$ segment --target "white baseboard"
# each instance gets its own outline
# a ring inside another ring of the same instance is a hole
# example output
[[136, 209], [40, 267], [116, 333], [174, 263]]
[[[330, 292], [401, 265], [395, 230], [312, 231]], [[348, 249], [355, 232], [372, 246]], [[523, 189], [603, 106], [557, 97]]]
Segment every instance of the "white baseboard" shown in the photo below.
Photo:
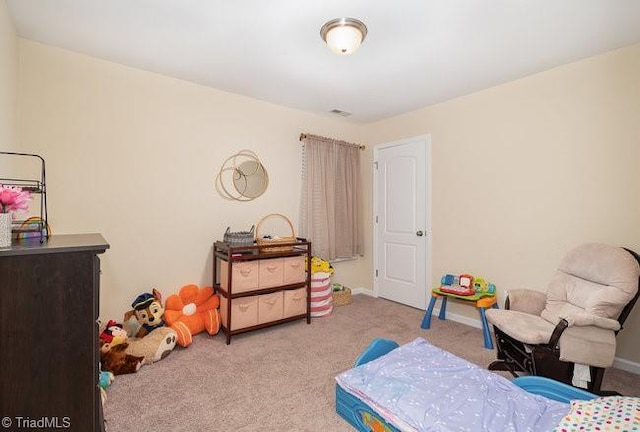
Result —
[[[635, 374], [640, 375], [640, 363], [635, 362], [617, 357], [614, 360], [613, 367]], [[470, 326], [475, 328], [482, 329], [482, 324], [480, 320], [449, 312], [446, 313], [446, 318], [456, 322]], [[377, 297], [373, 292], [374, 291], [364, 288], [356, 288], [352, 290], [352, 294], [362, 294]], [[433, 315], [431, 316], [437, 318], [441, 308], [434, 308]]]
[[[453, 313], [447, 311], [446, 318], [453, 321], [468, 325], [472, 327], [482, 329], [482, 324], [480, 320], [471, 318]], [[352, 288], [352, 294], [362, 294], [367, 295], [373, 297], [377, 297], [372, 290], [365, 288]], [[434, 308], [433, 315], [438, 316], [440, 308]]]
[[635, 374], [640, 375], [640, 363], [635, 362], [628, 360], [616, 357], [614, 360], [613, 367], [622, 370]]
[[[482, 323], [479, 319], [476, 319], [461, 315], [449, 312], [446, 312], [446, 319], [450, 320], [470, 326], [476, 328], [481, 329], [483, 328]], [[432, 315], [436, 317], [436, 319], [439, 314], [441, 308], [434, 308]]]
[[361, 288], [353, 288], [352, 290], [352, 294], [362, 294], [367, 295], [373, 297], [377, 297], [373, 292], [372, 290], [365, 288], [359, 287]]

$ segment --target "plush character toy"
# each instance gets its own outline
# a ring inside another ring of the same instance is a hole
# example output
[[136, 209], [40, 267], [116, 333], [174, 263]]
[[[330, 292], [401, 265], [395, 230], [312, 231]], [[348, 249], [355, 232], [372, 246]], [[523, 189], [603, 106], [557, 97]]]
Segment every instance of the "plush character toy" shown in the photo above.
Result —
[[121, 326], [111, 319], [100, 335], [100, 359], [103, 370], [110, 372], [116, 375], [138, 372], [143, 363], [144, 357], [131, 355], [125, 352], [128, 346], [126, 333]]
[[164, 310], [161, 295], [158, 290], [153, 289], [151, 293], [143, 293], [136, 298], [131, 305], [133, 309], [125, 313], [124, 320], [126, 323], [134, 314], [141, 326], [135, 336], [140, 338], [145, 336], [155, 329], [165, 325], [163, 318]]
[[134, 373], [138, 371], [142, 365], [145, 357], [138, 357], [127, 354], [125, 349], [129, 346], [126, 342], [115, 346], [106, 352], [101, 352], [101, 360], [103, 364], [103, 368], [107, 371], [111, 372], [115, 375]]
[[102, 364], [101, 366], [101, 370], [99, 382], [100, 387], [105, 390], [109, 387], [110, 384], [114, 381], [115, 377], [113, 373], [108, 371], [102, 370]]
[[131, 355], [144, 357], [144, 364], [150, 364], [163, 359], [171, 353], [175, 346], [177, 341], [177, 333], [172, 329], [168, 327], [158, 327], [143, 338], [136, 338], [130, 339], [126, 352]]
[[160, 327], [152, 331], [144, 338], [129, 338], [122, 325], [110, 320], [100, 337], [100, 350], [103, 363], [103, 369], [116, 375], [136, 372], [144, 364], [150, 364], [165, 358], [174, 349], [177, 339], [177, 335], [175, 331], [167, 327]]
[[113, 320], [109, 320], [104, 328], [100, 334], [100, 351], [105, 352], [109, 351], [113, 347], [123, 343], [127, 340], [128, 336], [126, 332], [120, 324]]
[[107, 397], [106, 390], [110, 384], [114, 381], [115, 378], [114, 373], [102, 370], [102, 366], [100, 363], [100, 371], [99, 382], [101, 397], [102, 405], [106, 404]]
[[168, 297], [165, 304], [165, 311], [164, 318], [168, 326], [176, 331], [178, 336], [177, 343], [184, 348], [192, 343], [192, 336], [205, 330], [211, 335], [217, 334], [220, 328], [220, 317], [218, 309], [219, 305], [219, 297], [213, 293], [213, 287], [205, 287], [199, 288], [195, 285], [191, 284], [182, 287], [178, 294], [174, 294]]
[[323, 259], [317, 256], [313, 256], [311, 259], [311, 273], [328, 273], [330, 277], [335, 271], [329, 262], [329, 261]]

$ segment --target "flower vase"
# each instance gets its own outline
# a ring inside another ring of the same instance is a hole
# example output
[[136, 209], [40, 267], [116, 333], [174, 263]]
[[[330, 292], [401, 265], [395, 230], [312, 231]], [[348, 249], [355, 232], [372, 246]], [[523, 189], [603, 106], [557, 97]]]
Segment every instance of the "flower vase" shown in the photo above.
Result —
[[10, 213], [0, 213], [0, 248], [6, 248], [11, 246], [12, 214]]

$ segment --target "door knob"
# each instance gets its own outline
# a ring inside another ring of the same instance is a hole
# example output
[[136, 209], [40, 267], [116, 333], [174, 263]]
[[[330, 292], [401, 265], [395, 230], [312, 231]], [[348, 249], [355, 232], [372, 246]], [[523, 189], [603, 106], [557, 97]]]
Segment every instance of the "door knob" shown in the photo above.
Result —
[[423, 232], [424, 231], [420, 230], [416, 232], [416, 235], [419, 236], [423, 236]]

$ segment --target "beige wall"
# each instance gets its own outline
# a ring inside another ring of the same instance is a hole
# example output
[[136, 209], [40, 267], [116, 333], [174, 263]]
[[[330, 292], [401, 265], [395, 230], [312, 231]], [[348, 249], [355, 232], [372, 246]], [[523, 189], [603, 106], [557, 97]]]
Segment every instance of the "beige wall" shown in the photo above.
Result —
[[[483, 276], [497, 284], [502, 300], [508, 288], [529, 287], [544, 290], [559, 260], [566, 250], [586, 241], [604, 242], [640, 250], [640, 44], [577, 62], [500, 86], [369, 125], [365, 128], [365, 141], [373, 145], [424, 134], [432, 134], [432, 259], [434, 284], [443, 273], [469, 273]], [[638, 305], [619, 339], [618, 357], [640, 363], [640, 346], [636, 343], [640, 328], [640, 309]], [[463, 305], [452, 305], [451, 312], [477, 317], [477, 311]]]
[[[424, 134], [432, 134], [433, 278], [447, 272], [466, 272], [482, 275], [496, 283], [503, 299], [507, 288], [524, 286], [543, 289], [564, 251], [584, 241], [601, 241], [640, 249], [639, 139], [640, 111], [640, 45], [591, 58], [451, 101], [362, 127], [281, 107], [27, 41], [20, 41], [20, 104], [19, 133], [23, 150], [41, 153], [47, 160], [51, 225], [55, 233], [102, 232], [113, 247], [103, 256], [102, 318], [119, 318], [136, 294], [157, 287], [166, 295], [188, 282], [210, 283], [212, 240], [220, 238], [226, 226], [244, 230], [268, 212], [284, 212], [297, 221], [299, 188], [300, 132], [305, 131], [367, 143], [364, 166], [367, 227], [371, 227], [372, 145]], [[262, 158], [272, 179], [267, 193], [252, 203], [234, 203], [219, 198], [212, 183], [224, 159], [240, 149], [252, 149]], [[337, 265], [337, 281], [356, 287], [372, 287], [372, 235], [367, 235], [365, 259]], [[640, 350], [634, 349], [635, 334], [640, 330], [640, 312], [635, 311], [620, 338], [619, 357], [640, 363]], [[475, 310], [455, 304], [451, 311], [476, 318]]]
[[[20, 106], [20, 134], [24, 149], [41, 154], [46, 158], [50, 225], [54, 233], [101, 232], [112, 247], [103, 257], [101, 317], [120, 319], [136, 295], [156, 287], [166, 296], [188, 283], [211, 284], [211, 251], [213, 241], [221, 238], [228, 225], [234, 230], [246, 230], [266, 213], [279, 212], [290, 216], [295, 226], [299, 209], [301, 145], [297, 138], [302, 131], [359, 141], [361, 128], [340, 120], [325, 118], [81, 55], [32, 42], [20, 40]], [[271, 177], [267, 193], [252, 202], [232, 202], [222, 199], [214, 189], [214, 179], [226, 158], [243, 149], [250, 149], [261, 157]], [[369, 281], [357, 270], [361, 263], [346, 263], [338, 269], [342, 282], [361, 286]]]
[[[18, 41], [13, 23], [9, 15], [5, 0], [0, 0], [0, 151], [10, 151], [15, 149], [16, 145], [16, 114], [18, 67]], [[0, 177], [3, 177], [5, 170], [8, 170], [8, 163], [6, 158], [0, 158]]]

